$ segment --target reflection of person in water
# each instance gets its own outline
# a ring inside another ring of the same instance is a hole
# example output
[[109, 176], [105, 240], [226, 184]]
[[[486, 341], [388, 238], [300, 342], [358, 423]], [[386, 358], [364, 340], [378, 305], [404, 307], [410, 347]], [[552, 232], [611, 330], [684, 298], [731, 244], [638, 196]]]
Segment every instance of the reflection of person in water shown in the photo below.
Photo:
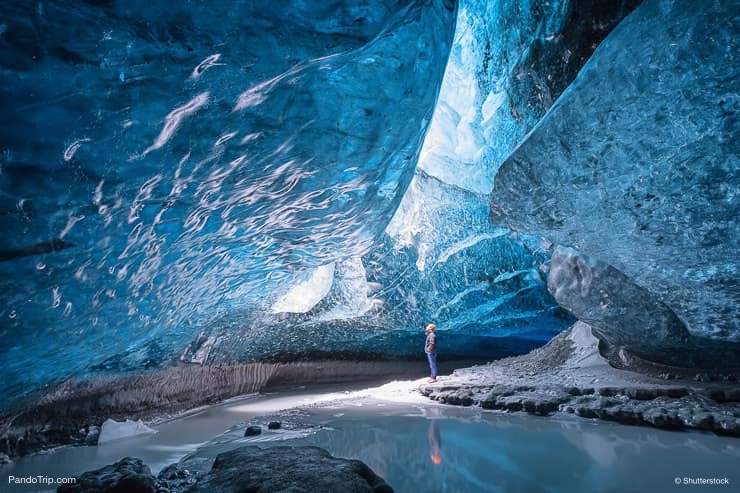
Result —
[[428, 433], [427, 433], [430, 451], [430, 458], [434, 464], [441, 464], [442, 460], [441, 455], [441, 440], [439, 428], [436, 420], [430, 420], [429, 424]]

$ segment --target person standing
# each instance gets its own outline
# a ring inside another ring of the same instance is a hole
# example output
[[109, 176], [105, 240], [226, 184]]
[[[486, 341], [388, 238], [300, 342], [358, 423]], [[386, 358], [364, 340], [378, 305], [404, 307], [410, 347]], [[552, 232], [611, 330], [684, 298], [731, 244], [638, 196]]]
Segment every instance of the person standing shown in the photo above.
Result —
[[436, 360], [437, 356], [436, 332], [436, 324], [431, 323], [426, 326], [426, 335], [425, 350], [430, 366], [430, 377], [427, 381], [427, 383], [435, 383], [437, 380], [437, 364]]

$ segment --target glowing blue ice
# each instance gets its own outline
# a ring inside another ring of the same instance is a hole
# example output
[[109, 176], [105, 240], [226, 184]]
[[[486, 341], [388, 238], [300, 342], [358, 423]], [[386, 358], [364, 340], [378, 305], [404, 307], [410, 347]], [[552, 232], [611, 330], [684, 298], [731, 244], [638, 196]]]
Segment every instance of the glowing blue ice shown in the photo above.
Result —
[[[693, 2], [686, 0], [647, 0], [602, 43], [577, 78], [542, 121], [499, 170], [491, 198], [492, 220], [523, 231], [542, 235], [559, 244], [569, 246], [624, 273], [638, 288], [625, 286], [625, 290], [649, 292], [657, 303], [672, 311], [692, 336], [740, 341], [737, 245], [740, 241], [737, 219], [740, 213], [737, 201], [740, 173], [737, 115], [740, 100], [737, 91], [737, 5], [732, 2]], [[636, 304], [621, 311], [623, 320], [640, 318]], [[629, 337], [638, 338], [644, 326], [626, 323], [635, 332]], [[727, 365], [740, 364], [737, 360], [721, 362]], [[571, 298], [574, 307], [583, 304]]]
[[447, 355], [490, 357], [525, 350], [544, 341], [571, 321], [548, 294], [544, 282], [552, 244], [537, 237], [514, 233], [490, 221], [487, 200], [498, 167], [568, 85], [600, 40], [639, 2], [627, 0], [596, 6], [567, 1], [477, 0], [348, 0], [325, 3], [296, 1], [160, 5], [142, 0], [126, 2], [4, 2], [0, 33], [0, 225], [6, 234], [0, 240], [0, 349], [6, 383], [0, 396], [11, 398], [73, 375], [156, 368], [179, 360], [199, 364], [270, 357], [280, 354], [353, 351], [400, 355], [416, 354], [418, 329], [433, 318], [447, 334]]
[[[10, 394], [83, 369], [111, 355], [136, 350], [161, 335], [168, 345], [160, 361], [181, 350], [203, 324], [237, 310], [268, 309], [311, 268], [364, 254], [386, 226], [411, 179], [421, 144], [434, 109], [454, 31], [455, 6], [445, 1], [345, 1], [341, 5], [287, 1], [161, 5], [143, 1], [94, 5], [83, 2], [37, 4], [18, 2], [3, 3], [3, 32], [0, 38], [2, 123], [1, 225], [2, 239], [0, 338]], [[28, 374], [28, 360], [42, 362]]]

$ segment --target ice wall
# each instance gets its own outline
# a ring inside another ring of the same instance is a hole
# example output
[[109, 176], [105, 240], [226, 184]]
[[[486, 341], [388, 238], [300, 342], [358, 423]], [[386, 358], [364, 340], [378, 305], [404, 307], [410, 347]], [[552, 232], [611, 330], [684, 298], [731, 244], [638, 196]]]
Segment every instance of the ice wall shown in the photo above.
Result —
[[420, 157], [419, 168], [447, 183], [480, 193], [490, 193], [497, 169], [513, 149], [534, 126], [571, 82], [599, 43], [621, 19], [639, 4], [641, 0], [617, 0], [609, 1], [587, 0], [461, 0], [454, 45], [451, 51], [437, 107]]
[[[692, 335], [736, 342], [740, 337], [737, 308], [740, 304], [737, 274], [738, 214], [737, 193], [739, 184], [737, 118], [737, 5], [732, 2], [693, 2], [682, 0], [647, 0], [615, 29], [597, 50], [576, 79], [542, 121], [499, 170], [491, 198], [492, 220], [518, 230], [542, 235], [558, 244], [569, 246], [610, 265], [675, 313]], [[631, 316], [629, 306], [623, 316]], [[729, 360], [721, 364], [740, 364]]]
[[649, 291], [637, 285], [623, 273], [602, 261], [592, 259], [570, 248], [557, 247], [552, 255], [548, 283], [548, 288], [558, 303], [579, 319], [589, 324], [593, 333], [600, 339], [602, 351], [618, 366], [630, 366], [632, 355], [651, 361], [678, 367], [703, 368], [732, 367], [740, 365], [740, 343], [696, 336], [690, 333], [685, 324], [676, 313]]
[[568, 322], [543, 286], [552, 245], [540, 238], [514, 234], [489, 220], [486, 196], [491, 190], [497, 168], [559, 96], [607, 33], [640, 2], [634, 1], [597, 2], [589, 1], [464, 1], [460, 3], [455, 37], [434, 116], [423, 146], [415, 176], [387, 230], [386, 250], [373, 251], [373, 279], [378, 287], [376, 297], [383, 303], [377, 312], [385, 314], [394, 326], [421, 327], [430, 317], [455, 334], [476, 334], [502, 338], [518, 336], [547, 340]]
[[[2, 398], [36, 388], [54, 378], [82, 372], [115, 354], [139, 354], [138, 367], [157, 365], [182, 349], [204, 325], [238, 309], [242, 313], [279, 306], [289, 286], [308, 277], [312, 268], [362, 255], [386, 226], [410, 180], [433, 111], [451, 43], [455, 17], [455, 3], [443, 1], [382, 1], [304, 2], [287, 0], [274, 2], [159, 3], [145, 2], [3, 2], [0, 24], [1, 103], [0, 222], [4, 234], [0, 242], [0, 355], [4, 361]], [[160, 348], [149, 357], [144, 352], [150, 342]]]

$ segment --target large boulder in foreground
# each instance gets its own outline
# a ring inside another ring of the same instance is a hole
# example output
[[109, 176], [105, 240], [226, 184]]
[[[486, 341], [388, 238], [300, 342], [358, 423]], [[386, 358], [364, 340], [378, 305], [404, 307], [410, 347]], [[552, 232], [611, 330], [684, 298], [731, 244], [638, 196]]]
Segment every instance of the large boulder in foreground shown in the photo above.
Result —
[[337, 458], [332, 456], [325, 449], [310, 446], [302, 447], [283, 447], [263, 448], [248, 446], [229, 451], [218, 455], [210, 472], [195, 484], [187, 493], [211, 493], [215, 491], [226, 493], [237, 493], [246, 491], [265, 492], [288, 491], [297, 493], [304, 492], [390, 493], [394, 490], [361, 461]]
[[127, 457], [115, 463], [93, 471], [89, 471], [78, 477], [76, 483], [61, 486], [57, 489], [57, 493], [155, 493], [155, 479], [150, 470], [141, 459]]
[[740, 175], [737, 115], [740, 103], [737, 92], [737, 6], [731, 2], [694, 2], [687, 0], [646, 0], [601, 43], [577, 78], [528, 137], [500, 168], [491, 197], [492, 223], [546, 237], [554, 243], [572, 247], [594, 259], [608, 263], [673, 311], [692, 335], [725, 340], [740, 339], [740, 288], [736, 279], [738, 268], [737, 246], [740, 241], [738, 194]]
[[74, 485], [65, 485], [58, 488], [57, 493], [154, 493], [158, 491], [168, 491], [172, 493], [240, 493], [244, 492], [263, 493], [277, 492], [306, 493], [338, 492], [353, 493], [393, 493], [393, 489], [361, 461], [334, 457], [324, 449], [311, 446], [293, 447], [285, 446], [269, 448], [247, 446], [219, 454], [209, 473], [193, 472], [201, 468], [191, 460], [165, 467], [156, 479], [148, 467], [139, 459], [125, 458], [114, 464], [82, 474]]

